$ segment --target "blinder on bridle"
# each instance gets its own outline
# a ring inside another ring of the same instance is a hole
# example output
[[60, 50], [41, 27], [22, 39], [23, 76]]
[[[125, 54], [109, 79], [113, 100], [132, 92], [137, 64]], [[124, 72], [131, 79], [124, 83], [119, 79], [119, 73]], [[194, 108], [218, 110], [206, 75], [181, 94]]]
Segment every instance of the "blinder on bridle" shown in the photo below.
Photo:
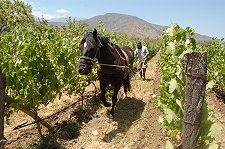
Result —
[[80, 59], [82, 59], [86, 61], [90, 61], [92, 63], [96, 63], [98, 60], [100, 56], [100, 51], [99, 47], [100, 49], [99, 45], [96, 50], [95, 54], [93, 58], [86, 56], [81, 56]]
[[[85, 61], [87, 62], [88, 60], [89, 64], [91, 62], [93, 64], [98, 61], [98, 60], [100, 57], [100, 49], [102, 46], [101, 42], [98, 36], [97, 35], [97, 31], [95, 28], [93, 33], [85, 31], [85, 38], [82, 40], [84, 40], [83, 45], [84, 43], [83, 47], [84, 46], [83, 48], [89, 45], [87, 44], [88, 42], [90, 46], [91, 43], [91, 47], [94, 47], [92, 48], [97, 50], [96, 51], [93, 58], [88, 56], [83, 55], [83, 56], [80, 57], [80, 60], [84, 60], [85, 63]], [[91, 39], [86, 38], [91, 34], [93, 35], [90, 35], [94, 37]], [[93, 43], [94, 42], [96, 43]]]

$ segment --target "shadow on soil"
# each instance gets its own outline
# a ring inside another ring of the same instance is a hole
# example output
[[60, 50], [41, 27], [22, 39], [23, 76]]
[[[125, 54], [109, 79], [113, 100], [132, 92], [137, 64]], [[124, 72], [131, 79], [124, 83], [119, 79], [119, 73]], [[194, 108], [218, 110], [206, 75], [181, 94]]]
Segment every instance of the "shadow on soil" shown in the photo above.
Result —
[[117, 122], [117, 129], [111, 131], [106, 134], [105, 135], [103, 139], [105, 142], [109, 142], [114, 138], [121, 135], [121, 134], [126, 133], [133, 123], [139, 119], [140, 119], [141, 116], [145, 106], [145, 103], [139, 99], [127, 97], [124, 99], [122, 99], [117, 102], [115, 110], [114, 121]]
[[70, 110], [70, 114], [69, 119], [61, 118], [65, 120], [59, 120], [61, 119], [60, 115], [52, 121], [58, 121], [55, 123], [53, 135], [52, 133], [43, 137], [40, 141], [36, 142], [35, 142], [31, 145], [37, 149], [47, 149], [45, 148], [52, 149], [63, 149], [62, 145], [58, 142], [57, 143], [57, 138], [59, 138], [63, 140], [70, 140], [78, 138], [80, 134], [80, 130], [81, 130], [83, 124], [89, 122], [94, 116], [94, 115], [99, 108], [102, 107], [101, 102], [98, 95], [96, 97], [92, 94], [84, 96], [85, 100], [82, 108], [81, 105], [72, 107]]

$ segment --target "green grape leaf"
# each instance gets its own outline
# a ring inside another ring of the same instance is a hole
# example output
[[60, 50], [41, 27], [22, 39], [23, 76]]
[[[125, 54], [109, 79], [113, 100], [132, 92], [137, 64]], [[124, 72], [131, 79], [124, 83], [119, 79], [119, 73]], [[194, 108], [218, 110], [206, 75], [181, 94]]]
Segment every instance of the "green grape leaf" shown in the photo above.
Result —
[[212, 89], [215, 84], [213, 80], [211, 80], [211, 81], [207, 83], [206, 88], [207, 89]]
[[164, 122], [164, 118], [161, 116], [159, 116], [158, 121], [158, 123], [162, 124]]
[[173, 119], [177, 118], [176, 117], [175, 113], [170, 109], [167, 108], [167, 110], [166, 108], [164, 112], [166, 116], [165, 117], [165, 118], [169, 124], [173, 121]]
[[165, 144], [165, 149], [174, 149], [173, 144], [169, 141], [167, 140]]
[[219, 134], [221, 133], [223, 129], [221, 125], [217, 123], [216, 123], [212, 124], [212, 126], [210, 128], [208, 136], [212, 137], [213, 138], [214, 138]]
[[169, 91], [170, 93], [174, 92], [174, 91], [178, 86], [176, 79], [171, 79], [169, 83]]
[[182, 104], [180, 100], [176, 99], [176, 102], [178, 106], [179, 106], [183, 113], [183, 108]]
[[219, 149], [219, 145], [215, 143], [214, 144], [210, 144], [208, 148], [209, 149]]

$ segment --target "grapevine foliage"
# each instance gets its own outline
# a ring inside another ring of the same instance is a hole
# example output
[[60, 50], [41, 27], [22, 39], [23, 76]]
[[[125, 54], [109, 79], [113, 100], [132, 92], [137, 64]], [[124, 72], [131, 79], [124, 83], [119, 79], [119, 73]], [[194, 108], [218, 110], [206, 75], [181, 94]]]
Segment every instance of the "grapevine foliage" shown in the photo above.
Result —
[[214, 84], [218, 85], [221, 90], [225, 91], [225, 66], [224, 68], [225, 60], [225, 44], [222, 38], [220, 41], [219, 39], [214, 38], [212, 42], [208, 43], [205, 45], [199, 45], [198, 51], [204, 51], [208, 53], [208, 77], [209, 81], [211, 81], [213, 85]]
[[[97, 78], [96, 71], [87, 76], [82, 76], [78, 74], [77, 69], [80, 54], [79, 47], [80, 40], [83, 36], [83, 32], [85, 25], [82, 23], [77, 24], [68, 19], [68, 26], [62, 28], [58, 28], [51, 26], [44, 20], [40, 20], [34, 21], [33, 17], [30, 13], [30, 11], [26, 11], [26, 8], [30, 8], [22, 2], [16, 2], [4, 1], [0, 4], [6, 7], [4, 12], [7, 12], [8, 6], [14, 6], [24, 10], [23, 14], [14, 14], [19, 17], [12, 20], [7, 17], [7, 14], [2, 14], [4, 19], [2, 26], [2, 31], [0, 39], [0, 53], [1, 57], [0, 62], [0, 66], [7, 79], [7, 94], [14, 99], [14, 106], [20, 105], [28, 109], [37, 109], [40, 104], [47, 104], [52, 101], [58, 96], [59, 98], [64, 93], [69, 95], [79, 93], [83, 93], [85, 87]], [[23, 22], [17, 24], [17, 26], [10, 22], [21, 20], [24, 16], [25, 13], [28, 18], [33, 18], [28, 20], [29, 23], [22, 24]]]
[[[156, 100], [156, 106], [163, 112], [163, 116], [159, 118], [159, 122], [166, 128], [167, 135], [167, 144], [172, 144], [168, 142], [172, 142], [176, 141], [176, 137], [181, 133], [183, 116], [183, 110], [185, 82], [186, 82], [185, 78], [185, 74], [183, 61], [183, 57], [185, 53], [199, 50], [197, 43], [193, 36], [195, 34], [194, 30], [189, 27], [185, 29], [180, 28], [180, 26], [176, 24], [171, 24], [169, 28], [164, 31], [163, 38], [164, 41], [162, 50], [161, 50], [159, 63], [162, 72], [160, 86], [160, 99]], [[221, 127], [216, 127], [218, 128], [216, 131], [215, 126], [220, 126], [213, 122], [213, 111], [208, 109], [206, 101], [203, 105], [203, 114], [202, 119], [200, 136], [201, 140], [212, 140], [221, 129]], [[209, 59], [213, 57], [209, 54]], [[210, 65], [209, 63], [209, 69], [212, 69]], [[217, 133], [211, 133], [215, 131]], [[219, 63], [214, 63], [217, 65]], [[211, 72], [209, 70], [209, 75]]]
[[[66, 21], [69, 23], [65, 26], [56, 27], [49, 25], [47, 21], [39, 19], [35, 20], [31, 13], [31, 7], [22, 1], [12, 1], [6, 0], [0, 2], [1, 9], [0, 18], [3, 21], [0, 25], [0, 57], [1, 55], [0, 66], [7, 79], [7, 86], [6, 90], [8, 95], [14, 99], [13, 107], [22, 106], [30, 110], [37, 110], [40, 104], [46, 105], [57, 97], [61, 97], [63, 93], [70, 95], [75, 94], [82, 94], [86, 86], [97, 79], [97, 72], [95, 67], [91, 74], [84, 76], [79, 75], [77, 70], [80, 54], [79, 46], [80, 42], [83, 37], [84, 30], [88, 29], [86, 22], [78, 22], [70, 18]], [[131, 46], [134, 50], [138, 38], [131, 38], [125, 35], [119, 35], [115, 33], [107, 32], [104, 27], [104, 23], [100, 21], [98, 30], [101, 35], [108, 37], [111, 42], [120, 45], [124, 45]], [[149, 46], [153, 42], [147, 42]], [[155, 49], [150, 49], [153, 51], [158, 48], [156, 46]]]

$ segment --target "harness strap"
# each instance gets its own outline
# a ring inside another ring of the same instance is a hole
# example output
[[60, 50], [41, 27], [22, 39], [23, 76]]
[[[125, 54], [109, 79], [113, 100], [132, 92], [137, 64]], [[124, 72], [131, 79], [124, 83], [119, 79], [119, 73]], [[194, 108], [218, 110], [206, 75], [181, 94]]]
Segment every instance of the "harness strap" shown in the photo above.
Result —
[[[108, 44], [112, 49], [116, 49], [115, 50], [118, 55], [120, 59], [126, 62], [126, 65], [129, 65], [129, 60], [128, 56], [124, 50], [118, 46], [117, 45], [113, 45], [113, 47], [109, 42]], [[117, 50], [120, 50], [122, 52], [122, 56], [121, 53]]]
[[[124, 73], [124, 79], [128, 74], [129, 76], [129, 72], [130, 74], [132, 70], [129, 66], [123, 66], [117, 65], [107, 64], [97, 63], [96, 62], [97, 66], [105, 66], [119, 68], [123, 71], [124, 71], [125, 75]], [[98, 67], [97, 68], [100, 70], [100, 68]]]
[[99, 59], [95, 58], [91, 58], [86, 56], [81, 56], [80, 59], [85, 59], [89, 60], [93, 63], [94, 63]]
[[120, 48], [122, 52], [126, 59], [127, 63], [128, 65], [129, 63], [129, 59], [127, 53], [121, 48]]

